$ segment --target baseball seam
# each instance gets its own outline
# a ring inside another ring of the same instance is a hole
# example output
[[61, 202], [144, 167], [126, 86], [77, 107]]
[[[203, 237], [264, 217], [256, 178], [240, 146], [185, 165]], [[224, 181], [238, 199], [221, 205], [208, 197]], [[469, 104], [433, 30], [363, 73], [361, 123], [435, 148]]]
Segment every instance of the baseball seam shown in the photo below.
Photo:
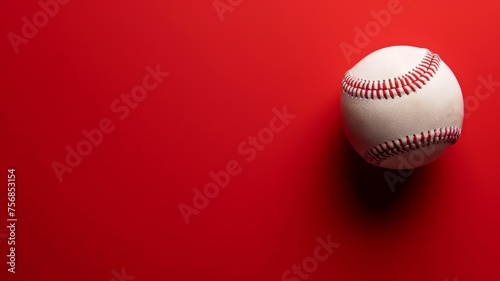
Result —
[[366, 80], [352, 76], [350, 70], [346, 73], [342, 82], [342, 88], [343, 92], [352, 97], [368, 99], [393, 99], [397, 96], [401, 98], [404, 94], [408, 95], [417, 92], [417, 89], [421, 89], [436, 73], [440, 66], [441, 60], [439, 56], [433, 52], [427, 51], [424, 57], [419, 64], [407, 73], [401, 76], [386, 80]]
[[363, 158], [371, 164], [377, 166], [382, 162], [390, 158], [406, 152], [418, 149], [422, 147], [443, 143], [447, 143], [454, 144], [459, 138], [461, 134], [461, 127], [446, 127], [444, 128], [434, 129], [434, 130], [411, 135], [403, 138], [387, 141], [381, 144], [374, 146], [364, 153]]

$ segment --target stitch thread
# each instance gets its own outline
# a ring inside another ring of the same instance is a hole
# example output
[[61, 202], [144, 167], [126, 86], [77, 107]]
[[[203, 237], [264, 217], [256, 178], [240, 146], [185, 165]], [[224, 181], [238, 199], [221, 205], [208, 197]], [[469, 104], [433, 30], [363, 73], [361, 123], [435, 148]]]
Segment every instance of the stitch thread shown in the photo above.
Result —
[[459, 138], [461, 134], [461, 128], [457, 127], [445, 127], [426, 132], [422, 132], [418, 135], [414, 134], [401, 139], [391, 140], [373, 147], [364, 153], [363, 158], [371, 164], [377, 166], [382, 162], [390, 158], [403, 153], [431, 145], [446, 143], [454, 144]]
[[441, 60], [437, 54], [427, 51], [426, 54], [422, 60], [417, 66], [407, 73], [401, 76], [386, 80], [368, 80], [357, 78], [351, 75], [350, 70], [346, 73], [342, 82], [342, 88], [343, 92], [352, 97], [368, 99], [393, 99], [397, 96], [401, 97], [404, 94], [408, 95], [413, 92], [415, 92], [428, 82], [436, 73], [440, 66]]

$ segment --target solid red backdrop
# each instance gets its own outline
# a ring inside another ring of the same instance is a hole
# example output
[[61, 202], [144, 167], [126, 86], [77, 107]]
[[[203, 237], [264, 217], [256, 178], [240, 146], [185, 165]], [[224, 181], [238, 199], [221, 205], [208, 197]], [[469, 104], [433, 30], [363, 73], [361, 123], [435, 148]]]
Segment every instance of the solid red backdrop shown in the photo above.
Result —
[[[312, 1], [214, 0], [198, 1], [39, 1], [6, 2], [0, 13], [0, 83], [4, 98], [0, 105], [2, 137], [0, 152], [0, 174], [4, 176], [0, 202], [0, 280], [294, 280], [498, 280], [500, 210], [496, 163], [500, 155], [494, 144], [499, 136], [496, 123], [500, 74], [498, 67], [500, 43], [496, 3], [489, 1]], [[382, 47], [401, 44], [426, 47], [439, 54], [458, 77], [467, 105], [462, 138], [436, 161], [397, 182], [392, 191], [384, 176], [385, 170], [367, 166], [346, 141], [340, 122], [340, 82], [345, 71], [367, 54]], [[7, 192], [7, 168], [16, 168], [16, 274], [8, 273]], [[217, 189], [209, 172], [218, 173], [223, 188]], [[195, 195], [208, 184], [212, 198]], [[487, 88], [483, 80], [496, 81]], [[289, 118], [280, 118], [285, 107]], [[341, 47], [350, 46], [347, 57]], [[180, 208], [191, 215], [183, 217]], [[317, 247], [329, 242], [330, 248]]]

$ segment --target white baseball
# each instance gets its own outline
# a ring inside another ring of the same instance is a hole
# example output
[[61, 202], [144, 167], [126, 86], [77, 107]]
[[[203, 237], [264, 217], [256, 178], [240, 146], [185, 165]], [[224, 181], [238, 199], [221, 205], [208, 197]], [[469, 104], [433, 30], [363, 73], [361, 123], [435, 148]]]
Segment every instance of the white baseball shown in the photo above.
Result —
[[464, 110], [462, 93], [458, 81], [448, 66], [442, 61], [438, 55], [426, 49], [409, 46], [392, 46], [377, 50], [364, 58], [345, 74], [342, 83], [342, 92], [341, 99], [344, 128], [349, 141], [357, 152], [372, 165], [395, 169], [411, 169], [427, 164], [442, 154], [449, 146], [457, 141], [461, 134]]

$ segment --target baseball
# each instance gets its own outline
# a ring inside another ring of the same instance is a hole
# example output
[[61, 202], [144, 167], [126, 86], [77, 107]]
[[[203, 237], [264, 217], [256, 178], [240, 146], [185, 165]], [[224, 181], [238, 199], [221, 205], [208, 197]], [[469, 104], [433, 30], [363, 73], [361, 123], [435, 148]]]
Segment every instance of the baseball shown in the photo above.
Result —
[[461, 134], [464, 111], [463, 99], [460, 86], [454, 74], [438, 55], [427, 49], [409, 46], [393, 46], [380, 49], [368, 55], [347, 72], [342, 81], [342, 90], [341, 101], [343, 125], [348, 139], [356, 151], [370, 164], [392, 169], [410, 169], [425, 165], [438, 158], [448, 147], [456, 142]]

